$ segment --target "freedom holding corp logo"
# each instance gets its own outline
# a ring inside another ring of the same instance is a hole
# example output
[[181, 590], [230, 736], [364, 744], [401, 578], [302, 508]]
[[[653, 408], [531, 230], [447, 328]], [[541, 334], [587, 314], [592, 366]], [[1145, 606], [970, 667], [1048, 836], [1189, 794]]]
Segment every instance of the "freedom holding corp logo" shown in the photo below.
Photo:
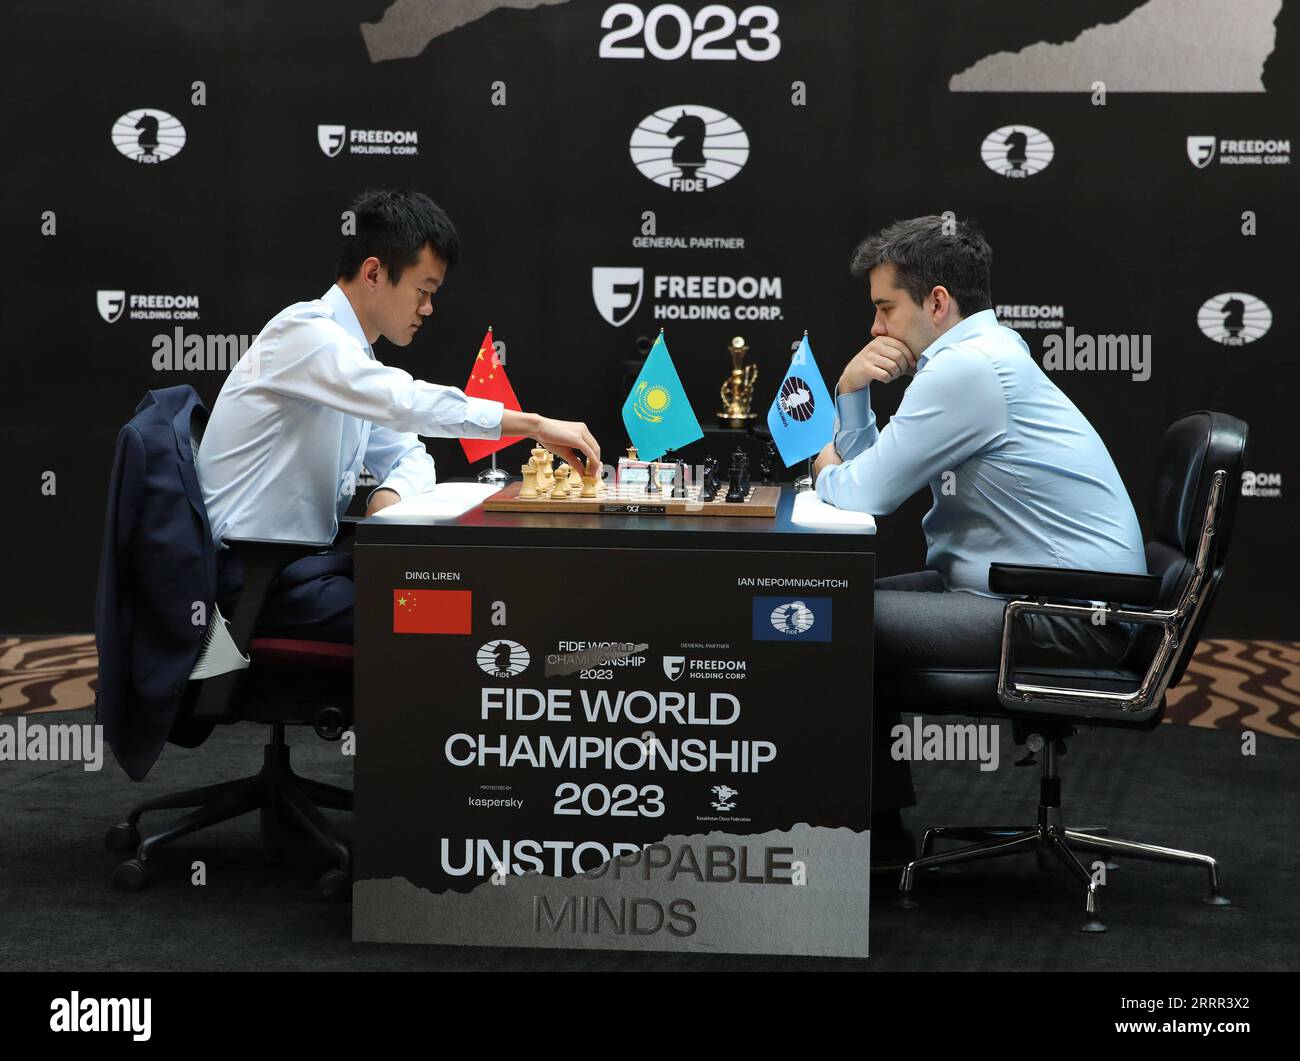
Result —
[[592, 267], [592, 292], [595, 305], [602, 318], [615, 327], [620, 327], [636, 313], [642, 299], [644, 284], [644, 270], [639, 267]]
[[180, 152], [186, 142], [186, 132], [180, 120], [166, 112], [155, 108], [131, 110], [117, 119], [111, 133], [114, 146], [126, 157], [144, 164], [154, 164], [170, 159]]
[[1272, 325], [1272, 314], [1270, 308], [1260, 299], [1252, 295], [1240, 292], [1228, 292], [1214, 296], [1203, 303], [1198, 312], [1198, 324], [1202, 332], [1210, 339], [1224, 345], [1237, 346], [1247, 344], [1263, 337]]
[[807, 641], [830, 642], [832, 633], [832, 597], [804, 597], [798, 598], [761, 596], [753, 598], [752, 633], [753, 640], [774, 641]]
[[716, 109], [699, 105], [676, 105], [661, 109], [642, 120], [632, 135], [630, 146], [631, 159], [641, 173], [654, 183], [677, 192], [699, 193], [721, 185], [738, 174], [748, 159], [750, 148], [747, 134], [735, 119]]
[[418, 155], [418, 132], [414, 130], [364, 129], [355, 128], [349, 131], [345, 125], [329, 124], [317, 124], [317, 144], [327, 157], [333, 158], [342, 153], [345, 145], [351, 155], [372, 155], [413, 156]]
[[985, 138], [981, 147], [981, 155], [986, 165], [994, 172], [1009, 178], [1025, 178], [1039, 173], [1049, 165], [1054, 156], [1054, 145], [1046, 133], [1027, 125], [1008, 125], [996, 129]]

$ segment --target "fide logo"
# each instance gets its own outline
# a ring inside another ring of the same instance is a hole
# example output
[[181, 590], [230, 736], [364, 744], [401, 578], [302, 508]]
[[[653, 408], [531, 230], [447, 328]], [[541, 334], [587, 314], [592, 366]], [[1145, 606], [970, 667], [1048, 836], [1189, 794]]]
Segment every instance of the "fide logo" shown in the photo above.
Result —
[[186, 141], [186, 132], [180, 120], [164, 111], [153, 108], [131, 110], [118, 118], [112, 128], [111, 135], [115, 147], [126, 157], [142, 164], [155, 164], [173, 158], [183, 147]]
[[632, 162], [648, 180], [676, 192], [701, 193], [733, 179], [744, 166], [749, 156], [750, 147], [747, 134], [735, 119], [716, 109], [700, 105], [675, 105], [660, 109], [642, 120], [632, 134], [629, 147]]
[[1049, 165], [1054, 155], [1054, 145], [1046, 133], [1027, 125], [1011, 125], [997, 128], [985, 138], [981, 147], [981, 155], [985, 163], [992, 171], [1008, 178], [1025, 178], [1039, 173]]
[[1238, 292], [1228, 292], [1214, 296], [1203, 303], [1198, 312], [1197, 321], [1201, 331], [1210, 339], [1225, 346], [1241, 346], [1260, 339], [1269, 331], [1273, 320], [1271, 310], [1261, 299], [1249, 294]]
[[119, 320], [124, 312], [126, 301], [126, 293], [122, 290], [97, 290], [97, 306], [102, 319], [111, 324]]
[[644, 287], [644, 269], [639, 267], [592, 267], [592, 293], [596, 307], [602, 318], [615, 327], [621, 327], [636, 313], [642, 299]]
[[1189, 135], [1186, 139], [1186, 150], [1188, 158], [1196, 168], [1203, 169], [1213, 161], [1215, 154], [1217, 141], [1214, 135]]
[[501, 679], [518, 676], [527, 668], [530, 662], [530, 655], [525, 647], [514, 641], [506, 639], [499, 639], [487, 643], [480, 647], [476, 656], [476, 662], [482, 671], [492, 677]]
[[794, 636], [806, 633], [813, 628], [815, 620], [814, 612], [802, 601], [795, 601], [779, 605], [772, 610], [770, 617], [772, 625], [778, 632]]
[[815, 401], [810, 386], [798, 376], [789, 376], [783, 383], [780, 391], [779, 406], [782, 412], [799, 422], [805, 422], [813, 417], [815, 409]]
[[682, 656], [664, 656], [662, 659], [662, 666], [666, 677], [671, 681], [678, 681], [686, 671], [686, 657]]

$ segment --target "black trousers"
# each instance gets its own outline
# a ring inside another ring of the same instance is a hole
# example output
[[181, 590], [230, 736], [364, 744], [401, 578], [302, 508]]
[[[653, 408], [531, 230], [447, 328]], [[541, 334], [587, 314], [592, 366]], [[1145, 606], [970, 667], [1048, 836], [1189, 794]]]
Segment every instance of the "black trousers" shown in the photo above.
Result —
[[[288, 565], [272, 585], [255, 632], [256, 636], [300, 639], [352, 644], [355, 592], [351, 552], [331, 550], [323, 553], [305, 557]], [[243, 571], [238, 559], [229, 549], [222, 549], [217, 553], [218, 603], [226, 619], [232, 618], [235, 599], [243, 583]]]
[[[942, 574], [928, 570], [878, 579], [875, 584], [875, 672], [879, 674], [933, 667], [997, 670], [1000, 664], [1002, 623], [1006, 599], [945, 590]], [[1017, 665], [1058, 666], [1099, 666], [1119, 664], [1128, 652], [1137, 627], [1116, 623], [1099, 626], [1083, 621], [1038, 615], [1028, 617], [1025, 634], [1018, 635], [1015, 645]], [[909, 762], [894, 760], [890, 754], [892, 728], [900, 722], [900, 709], [875, 698], [873, 734], [873, 816], [881, 817], [916, 804]]]

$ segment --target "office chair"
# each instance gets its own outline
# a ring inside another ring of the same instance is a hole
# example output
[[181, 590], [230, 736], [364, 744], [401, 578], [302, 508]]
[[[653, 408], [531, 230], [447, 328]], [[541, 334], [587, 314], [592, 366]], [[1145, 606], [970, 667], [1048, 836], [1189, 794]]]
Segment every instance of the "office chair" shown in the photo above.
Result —
[[[321, 738], [336, 742], [352, 722], [352, 645], [252, 636], [276, 576], [291, 562], [321, 550], [320, 544], [226, 539], [243, 566], [244, 578], [228, 628], [230, 660], [239, 668], [199, 679], [197, 666], [186, 684], [166, 740], [185, 747], [197, 747], [219, 725], [248, 721], [270, 725], [270, 742], [265, 746], [262, 767], [256, 775], [153, 798], [138, 804], [123, 822], [107, 830], [105, 845], [110, 852], [135, 852], [134, 857], [116, 866], [112, 880], [118, 890], [139, 891], [147, 885], [157, 849], [197, 830], [258, 810], [263, 848], [270, 858], [280, 854], [292, 833], [305, 834], [332, 864], [319, 879], [320, 892], [330, 900], [349, 900], [351, 893], [351, 844], [319, 809], [352, 810], [352, 792], [295, 775], [285, 737], [286, 725], [310, 725]], [[200, 404], [188, 422], [189, 440], [175, 457], [189, 467], [199, 447], [208, 415]], [[142, 837], [138, 823], [145, 812], [178, 808], [196, 808], [157, 832]], [[338, 544], [343, 544], [357, 521], [343, 518]], [[215, 615], [207, 634], [225, 636], [226, 628]], [[206, 536], [207, 518], [199, 512]]]
[[[1207, 872], [1209, 889], [1204, 902], [1225, 907], [1218, 862], [1208, 855], [1109, 837], [1107, 829], [1067, 829], [1063, 818], [1058, 764], [1067, 740], [1081, 725], [1150, 730], [1161, 722], [1167, 689], [1177, 685], [1190, 661], [1224, 572], [1245, 460], [1248, 426], [1224, 413], [1204, 411], [1188, 414], [1170, 427], [1160, 443], [1149, 501], [1153, 535], [1146, 544], [1147, 576], [1000, 563], [990, 565], [989, 590], [1012, 597], [1004, 611], [999, 670], [931, 669], [883, 674], [877, 702], [895, 702], [903, 711], [1010, 718], [1016, 743], [1029, 748], [1027, 763], [1042, 755], [1038, 816], [1035, 825], [931, 828], [924, 833], [919, 856], [905, 865], [900, 879], [898, 906], [916, 907], [913, 891], [918, 871], [1034, 851], [1044, 869], [1055, 859], [1064, 864], [1084, 887], [1085, 911], [1082, 931], [1101, 932], [1099, 883], [1075, 852], [1088, 852], [1109, 859], [1127, 857], [1196, 866]], [[1060, 666], [1016, 668], [1014, 656], [1024, 617], [1035, 614], [1061, 616], [1088, 624], [1100, 610], [1084, 601], [1105, 601], [1105, 621], [1142, 625], [1120, 665], [1077, 659]], [[936, 839], [975, 841], [940, 853], [931, 853]]]

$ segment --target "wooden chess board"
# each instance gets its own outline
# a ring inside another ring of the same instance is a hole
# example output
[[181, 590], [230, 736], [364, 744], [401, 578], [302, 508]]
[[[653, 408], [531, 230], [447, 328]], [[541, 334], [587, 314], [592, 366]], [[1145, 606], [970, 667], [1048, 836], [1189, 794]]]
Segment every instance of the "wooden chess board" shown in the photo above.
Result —
[[671, 485], [665, 485], [661, 493], [647, 494], [644, 483], [601, 484], [599, 497], [582, 499], [576, 492], [563, 499], [553, 499], [548, 496], [526, 499], [518, 497], [523, 483], [513, 482], [483, 502], [484, 511], [521, 512], [556, 512], [594, 514], [745, 517], [775, 517], [781, 487], [774, 485], [751, 484], [744, 502], [726, 502], [727, 484], [722, 483], [713, 501], [705, 503], [699, 500], [700, 487], [688, 486], [686, 498], [671, 498]]

